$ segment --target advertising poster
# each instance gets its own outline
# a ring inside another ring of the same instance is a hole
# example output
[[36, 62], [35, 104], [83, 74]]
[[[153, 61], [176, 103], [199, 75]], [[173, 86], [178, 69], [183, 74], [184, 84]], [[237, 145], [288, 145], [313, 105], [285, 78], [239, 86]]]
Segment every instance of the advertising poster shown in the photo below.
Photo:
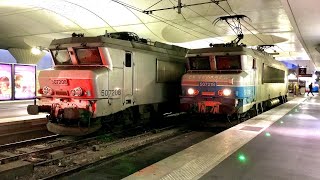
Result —
[[35, 76], [36, 72], [36, 68], [35, 66], [27, 65], [19, 65], [15, 64], [14, 69], [14, 80], [15, 88], [14, 86], [15, 94], [14, 92], [15, 99], [31, 99], [35, 98], [36, 80]]
[[12, 76], [12, 65], [10, 64], [0, 64], [0, 100], [8, 100], [12, 99], [12, 80], [11, 82]]

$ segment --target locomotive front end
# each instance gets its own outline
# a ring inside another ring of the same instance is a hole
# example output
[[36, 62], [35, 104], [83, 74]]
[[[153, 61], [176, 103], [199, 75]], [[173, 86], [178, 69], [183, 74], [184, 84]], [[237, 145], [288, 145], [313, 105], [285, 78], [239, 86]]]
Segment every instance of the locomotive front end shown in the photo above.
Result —
[[47, 125], [49, 131], [59, 134], [72, 135], [81, 135], [90, 133], [100, 128], [101, 124], [97, 117], [99, 116], [97, 109], [101, 95], [101, 89], [106, 89], [107, 83], [100, 83], [107, 78], [107, 72], [110, 65], [107, 61], [110, 60], [107, 49], [105, 48], [99, 47], [97, 43], [90, 46], [84, 46], [79, 43], [68, 44], [70, 43], [64, 43], [58, 46], [55, 43], [50, 49], [55, 66], [53, 70], [45, 70], [40, 72], [38, 79], [40, 87], [38, 93], [39, 104], [35, 105], [29, 105], [27, 109], [29, 114], [35, 115], [41, 112], [48, 113], [47, 118], [49, 122]]
[[208, 49], [192, 50], [188, 55], [188, 71], [182, 78], [182, 94], [180, 97], [180, 103], [182, 111], [189, 111], [198, 113], [219, 114], [225, 114], [229, 115], [243, 111], [245, 107], [249, 105], [253, 100], [254, 93], [253, 78], [254, 78], [245, 71], [245, 67], [248, 62], [248, 56], [241, 54], [241, 48], [233, 54], [228, 52], [224, 52], [218, 48], [206, 48]]
[[94, 71], [88, 70], [49, 70], [43, 71], [39, 74], [39, 82], [40, 86], [39, 93], [43, 96], [39, 97], [40, 101], [40, 105], [29, 106], [28, 109], [29, 114], [36, 114], [40, 112], [45, 112], [49, 113], [48, 118], [50, 121], [59, 123], [68, 124], [80, 124], [78, 123], [86, 124], [89, 122], [90, 118], [94, 117], [95, 107], [95, 100], [96, 93], [93, 88], [95, 84], [96, 75], [95, 75]]
[[184, 111], [192, 111], [200, 113], [225, 114], [233, 114], [237, 109], [238, 102], [237, 95], [239, 92], [232, 86], [234, 82], [234, 77], [230, 76], [217, 75], [203, 74], [185, 74], [182, 79], [182, 95], [180, 100], [181, 106]]

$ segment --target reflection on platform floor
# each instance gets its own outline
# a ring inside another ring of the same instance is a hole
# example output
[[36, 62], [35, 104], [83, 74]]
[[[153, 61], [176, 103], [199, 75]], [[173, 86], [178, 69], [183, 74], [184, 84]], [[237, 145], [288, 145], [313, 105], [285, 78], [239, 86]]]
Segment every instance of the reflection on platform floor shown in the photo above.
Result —
[[22, 116], [26, 116], [28, 115], [27, 110], [27, 106], [34, 103], [34, 101], [32, 100], [26, 100], [22, 101], [1, 101], [0, 104], [0, 119], [5, 118], [17, 117]]

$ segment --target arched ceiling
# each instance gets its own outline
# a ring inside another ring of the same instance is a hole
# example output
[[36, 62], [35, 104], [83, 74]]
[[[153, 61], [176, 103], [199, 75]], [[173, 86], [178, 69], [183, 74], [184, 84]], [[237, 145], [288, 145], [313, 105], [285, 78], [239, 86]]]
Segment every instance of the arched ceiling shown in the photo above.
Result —
[[123, 31], [131, 31], [136, 33], [141, 37], [157, 41], [172, 43], [191, 48], [208, 47], [208, 43], [226, 43], [235, 38], [235, 34], [225, 22], [212, 23], [217, 17], [229, 15], [242, 14], [250, 18], [242, 21], [243, 32], [245, 36], [242, 42], [248, 45], [274, 44], [276, 46], [268, 51], [276, 51], [281, 54], [276, 57], [280, 60], [310, 60], [316, 67], [320, 67], [320, 53], [315, 50], [320, 40], [320, 21], [316, 21], [320, 18], [319, 4], [318, 0], [305, 0], [301, 1], [291, 0], [215, 0], [222, 1], [217, 4], [207, 0], [181, 0], [184, 5], [204, 3], [200, 5], [183, 7], [180, 14], [174, 9], [155, 11], [151, 14], [142, 13], [146, 10], [153, 10], [177, 6], [179, 0], [0, 0], [0, 48], [4, 49], [13, 48], [30, 48], [36, 46], [42, 46], [47, 47], [52, 39], [68, 37], [74, 32], [83, 33], [87, 36], [95, 36], [104, 34], [106, 30], [110, 32]]

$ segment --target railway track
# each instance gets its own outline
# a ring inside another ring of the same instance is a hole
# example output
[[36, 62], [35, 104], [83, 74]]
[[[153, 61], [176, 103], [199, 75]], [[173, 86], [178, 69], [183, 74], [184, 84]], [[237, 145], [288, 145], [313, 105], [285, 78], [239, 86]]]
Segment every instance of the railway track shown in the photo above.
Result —
[[47, 122], [47, 119], [40, 118], [40, 119], [27, 120], [23, 121], [18, 121], [2, 123], [0, 125], [0, 145], [3, 145], [18, 142], [42, 137], [52, 135], [54, 135], [48, 131], [46, 126]]
[[[127, 153], [135, 149], [143, 147], [148, 144], [153, 143], [161, 139], [172, 136], [173, 134], [178, 133], [178, 130], [168, 130], [164, 129], [151, 129], [147, 132], [139, 132], [138, 135], [123, 138], [124, 136], [128, 136], [128, 129], [124, 131], [86, 138], [74, 139], [75, 138], [56, 136], [48, 137], [47, 141], [44, 139], [38, 139], [34, 141], [42, 142], [37, 144], [31, 140], [24, 142], [16, 143], [24, 148], [13, 148], [15, 144], [3, 145], [7, 150], [0, 152], [0, 158], [1, 166], [5, 166], [20, 161], [26, 161], [32, 164], [33, 168], [33, 172], [31, 176], [22, 176], [18, 179], [50, 179], [62, 176], [87, 167], [100, 161], [103, 161], [108, 158], [113, 158], [122, 153]], [[89, 152], [91, 159], [87, 161], [78, 161], [86, 158]], [[133, 129], [132, 129], [132, 131], [138, 131]]]
[[[151, 145], [160, 142], [178, 135], [182, 133], [181, 129], [177, 128], [172, 128], [174, 129], [157, 130], [157, 133], [152, 132], [148, 132], [143, 134], [131, 137], [117, 140], [109, 143], [104, 143], [100, 144], [98, 150], [96, 145], [91, 149], [87, 149], [70, 154], [61, 158], [49, 161], [42, 162], [35, 165], [35, 173], [31, 179], [55, 179], [63, 177], [97, 165], [115, 159], [124, 155], [130, 153], [134, 152]], [[54, 172], [48, 171], [48, 165], [52, 171], [52, 166], [56, 166], [56, 168], [53, 168]], [[35, 176], [37, 174], [41, 174], [43, 176]], [[57, 164], [52, 165], [54, 160]], [[43, 174], [44, 171], [46, 175], [44, 177]], [[90, 153], [90, 157], [86, 156]]]
[[22, 147], [37, 143], [38, 143], [50, 140], [60, 137], [60, 135], [55, 134], [53, 135], [45, 136], [37, 138], [31, 139], [20, 141], [15, 142], [11, 143], [5, 144], [0, 145], [0, 149], [2, 150], [6, 150], [9, 149]]
[[[101, 163], [107, 161], [111, 160], [124, 155], [128, 153], [133, 152], [164, 140], [178, 135], [184, 133], [180, 128], [171, 129], [167, 127], [162, 129], [151, 129], [146, 133], [143, 128], [139, 131], [132, 129], [134, 133], [130, 133], [130, 130], [126, 129], [119, 132], [81, 138], [80, 139], [60, 136], [53, 136], [52, 138], [33, 140], [17, 143], [16, 145], [24, 148], [12, 148], [15, 144], [10, 144], [3, 146], [7, 150], [4, 152], [0, 152], [0, 161], [2, 166], [19, 160], [26, 161], [32, 164], [33, 168], [32, 173], [12, 178], [25, 179], [54, 179], [69, 175], [73, 173]], [[182, 118], [186, 121], [194, 118], [178, 115], [168, 116], [167, 120], [171, 118], [172, 122]], [[222, 120], [226, 126], [230, 126], [229, 122]], [[8, 155], [5, 157], [1, 156], [1, 154]], [[41, 143], [36, 144], [37, 141]], [[136, 133], [137, 135], [131, 136]]]

